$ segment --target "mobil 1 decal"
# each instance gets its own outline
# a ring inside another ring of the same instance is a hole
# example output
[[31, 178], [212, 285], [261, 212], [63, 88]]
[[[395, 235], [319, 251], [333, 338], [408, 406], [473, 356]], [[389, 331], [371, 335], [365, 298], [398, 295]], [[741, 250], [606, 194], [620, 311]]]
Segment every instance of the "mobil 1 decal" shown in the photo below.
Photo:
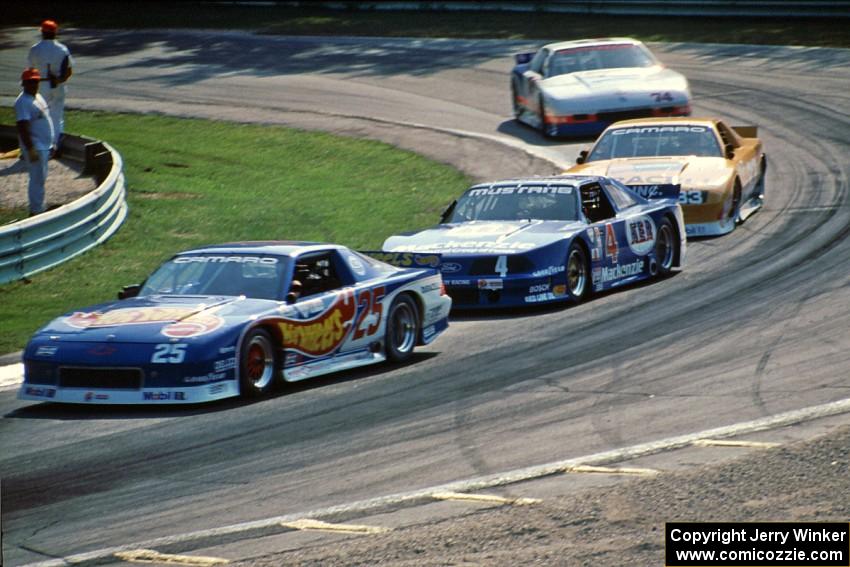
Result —
[[655, 224], [651, 217], [644, 215], [640, 215], [626, 221], [626, 232], [629, 247], [634, 254], [640, 256], [644, 256], [650, 253], [654, 246], [656, 229]]

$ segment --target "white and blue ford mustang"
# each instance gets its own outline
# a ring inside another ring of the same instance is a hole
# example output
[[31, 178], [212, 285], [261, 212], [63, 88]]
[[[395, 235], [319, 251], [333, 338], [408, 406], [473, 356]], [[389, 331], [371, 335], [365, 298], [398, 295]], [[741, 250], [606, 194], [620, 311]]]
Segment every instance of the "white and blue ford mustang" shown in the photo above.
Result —
[[83, 308], [58, 317], [33, 335], [24, 352], [25, 379], [18, 396], [28, 400], [95, 404], [196, 403], [239, 395], [260, 396], [284, 381], [292, 382], [385, 360], [403, 361], [411, 357], [415, 346], [431, 343], [447, 327], [451, 301], [443, 287], [436, 255], [405, 268], [398, 268], [338, 245], [300, 242], [243, 242], [204, 247], [179, 253], [161, 266], [143, 284], [126, 287], [115, 301]]
[[442, 259], [441, 269], [445, 286], [456, 308], [473, 308], [525, 305], [561, 301], [580, 302], [592, 292], [606, 290], [641, 280], [669, 274], [685, 264], [686, 236], [678, 194], [651, 201], [639, 196], [617, 181], [603, 176], [563, 175], [552, 177], [507, 180], [473, 186], [447, 208], [439, 225], [423, 230], [390, 237], [382, 247], [388, 253], [439, 253]]
[[613, 122], [626, 119], [659, 116], [686, 116], [691, 114], [689, 85], [684, 76], [662, 65], [641, 42], [628, 38], [607, 38], [603, 39], [569, 41], [547, 44], [534, 53], [523, 53], [515, 55], [516, 65], [511, 72], [511, 95], [514, 114], [517, 120], [538, 128], [544, 136], [584, 136], [598, 134]]

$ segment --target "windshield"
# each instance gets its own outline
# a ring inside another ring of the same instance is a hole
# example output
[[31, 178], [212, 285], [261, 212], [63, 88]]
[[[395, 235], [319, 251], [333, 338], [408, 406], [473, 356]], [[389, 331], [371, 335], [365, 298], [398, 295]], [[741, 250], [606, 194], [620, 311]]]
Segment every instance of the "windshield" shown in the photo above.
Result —
[[461, 196], [448, 218], [444, 222], [456, 223], [477, 220], [523, 220], [527, 219], [550, 220], [578, 220], [575, 192], [573, 186], [512, 186], [471, 189]]
[[712, 129], [706, 126], [679, 125], [675, 126], [648, 126], [626, 127], [606, 130], [589, 155], [587, 161], [605, 160], [620, 158], [666, 156], [683, 156], [722, 157], [721, 149]]
[[582, 71], [617, 68], [648, 67], [658, 64], [649, 52], [639, 46], [630, 44], [615, 44], [572, 48], [556, 51], [550, 58], [546, 75], [550, 77]]
[[243, 295], [253, 298], [278, 300], [282, 294], [283, 278], [290, 260], [288, 257], [236, 254], [195, 254], [177, 256], [164, 264], [149, 277], [140, 291], [139, 296], [159, 294], [180, 295]]

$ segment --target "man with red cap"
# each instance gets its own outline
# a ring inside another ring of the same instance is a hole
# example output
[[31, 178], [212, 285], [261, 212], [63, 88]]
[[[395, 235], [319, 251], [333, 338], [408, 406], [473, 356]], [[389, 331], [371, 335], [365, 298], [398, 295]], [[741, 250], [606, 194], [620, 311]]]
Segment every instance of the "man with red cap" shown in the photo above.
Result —
[[48, 162], [53, 145], [54, 131], [47, 103], [39, 93], [39, 87], [42, 77], [36, 68], [28, 68], [23, 71], [21, 78], [23, 88], [14, 105], [21, 154], [29, 166], [29, 179], [28, 192], [30, 215], [39, 214], [45, 210], [45, 185], [48, 169]]
[[59, 148], [59, 139], [63, 133], [64, 127], [65, 82], [71, 77], [73, 61], [67, 47], [55, 39], [57, 34], [58, 26], [54, 20], [44, 20], [41, 25], [42, 40], [31, 47], [28, 57], [28, 66], [39, 70], [42, 80], [45, 84], [41, 92], [49, 107], [55, 131], [54, 145]]

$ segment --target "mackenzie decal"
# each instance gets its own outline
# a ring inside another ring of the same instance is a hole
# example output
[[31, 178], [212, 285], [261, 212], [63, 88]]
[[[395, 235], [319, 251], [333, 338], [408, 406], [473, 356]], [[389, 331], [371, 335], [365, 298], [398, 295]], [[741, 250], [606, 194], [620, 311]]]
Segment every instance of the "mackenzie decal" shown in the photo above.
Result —
[[617, 280], [631, 276], [639, 275], [644, 269], [644, 260], [638, 260], [633, 262], [612, 267], [603, 267], [598, 270], [594, 268], [593, 275], [595, 281], [598, 277], [599, 282], [607, 282]]
[[293, 349], [312, 356], [321, 356], [331, 353], [339, 347], [352, 327], [356, 312], [356, 303], [353, 290], [346, 289], [329, 308], [315, 318], [307, 320], [286, 320], [278, 323], [284, 339], [284, 348]]
[[118, 309], [104, 313], [96, 312], [75, 312], [63, 321], [70, 326], [80, 329], [153, 323], [165, 323], [173, 323], [162, 329], [162, 333], [167, 336], [179, 338], [196, 336], [213, 331], [223, 325], [223, 319], [216, 315], [207, 311], [198, 312], [197, 308], [179, 307], [140, 307], [132, 308]]

